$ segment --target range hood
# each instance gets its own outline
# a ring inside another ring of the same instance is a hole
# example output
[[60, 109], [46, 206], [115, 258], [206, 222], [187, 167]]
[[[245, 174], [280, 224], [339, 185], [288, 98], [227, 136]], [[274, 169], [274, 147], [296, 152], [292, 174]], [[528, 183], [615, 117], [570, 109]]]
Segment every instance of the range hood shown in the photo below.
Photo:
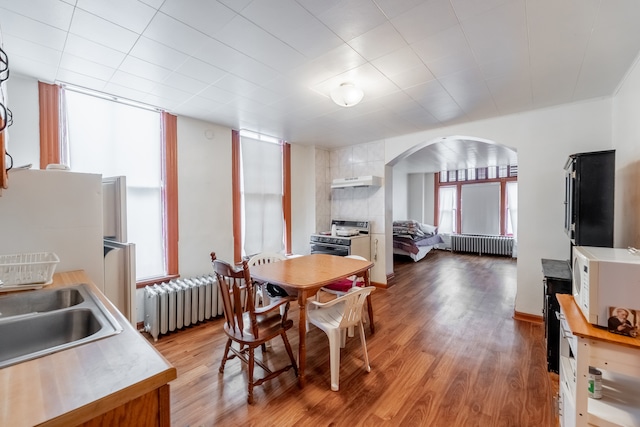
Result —
[[343, 178], [338, 178], [333, 180], [331, 186], [332, 189], [341, 188], [365, 187], [374, 186], [381, 187], [381, 177], [375, 176], [361, 176], [357, 177]]

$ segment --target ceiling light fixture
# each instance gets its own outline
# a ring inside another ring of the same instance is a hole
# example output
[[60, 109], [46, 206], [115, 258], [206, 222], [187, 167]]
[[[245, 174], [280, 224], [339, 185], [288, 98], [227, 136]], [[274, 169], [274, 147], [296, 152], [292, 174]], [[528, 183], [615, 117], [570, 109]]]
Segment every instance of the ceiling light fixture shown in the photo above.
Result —
[[331, 91], [330, 95], [332, 100], [338, 105], [345, 107], [350, 107], [355, 105], [359, 103], [362, 99], [364, 95], [363, 91], [358, 87], [356, 87], [353, 83], [345, 82]]

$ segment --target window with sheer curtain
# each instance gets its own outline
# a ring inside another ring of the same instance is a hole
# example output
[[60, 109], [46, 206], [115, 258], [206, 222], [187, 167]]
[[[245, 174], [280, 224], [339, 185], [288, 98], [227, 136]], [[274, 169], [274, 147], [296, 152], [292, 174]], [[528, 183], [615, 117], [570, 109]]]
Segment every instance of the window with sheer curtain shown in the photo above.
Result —
[[282, 252], [284, 248], [283, 182], [283, 154], [281, 142], [276, 139], [253, 133], [242, 131], [240, 135], [241, 159], [241, 199], [242, 221], [242, 256], [250, 256], [260, 252]]
[[67, 89], [63, 93], [63, 101], [66, 106], [66, 137], [63, 143], [63, 155], [73, 171], [101, 174], [106, 177], [125, 175], [127, 183], [127, 211], [128, 241], [136, 244], [136, 275], [138, 281], [167, 275], [166, 252], [164, 241], [164, 204], [163, 200], [161, 119], [159, 111], [123, 103]]
[[457, 186], [440, 186], [438, 195], [439, 199], [438, 208], [439, 208], [438, 219], [438, 233], [443, 234], [451, 234], [457, 232], [457, 220], [456, 222], [457, 214]]

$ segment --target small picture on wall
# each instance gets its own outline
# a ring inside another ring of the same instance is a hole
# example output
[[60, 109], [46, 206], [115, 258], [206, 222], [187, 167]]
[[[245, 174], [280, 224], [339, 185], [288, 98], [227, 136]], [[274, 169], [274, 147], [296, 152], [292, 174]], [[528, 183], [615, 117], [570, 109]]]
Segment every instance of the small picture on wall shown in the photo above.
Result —
[[609, 307], [608, 330], [611, 332], [632, 337], [638, 337], [638, 333], [640, 328], [640, 320], [638, 317], [640, 310], [624, 308], [622, 307]]

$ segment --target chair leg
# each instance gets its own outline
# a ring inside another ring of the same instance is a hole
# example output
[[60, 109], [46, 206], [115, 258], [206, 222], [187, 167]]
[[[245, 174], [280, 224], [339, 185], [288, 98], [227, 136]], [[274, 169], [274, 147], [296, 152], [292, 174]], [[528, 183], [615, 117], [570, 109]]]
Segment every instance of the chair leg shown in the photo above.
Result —
[[290, 358], [296, 377], [298, 376], [298, 369], [296, 361], [292, 351], [292, 349], [285, 331], [283, 331], [281, 335], [287, 352]]
[[333, 330], [328, 334], [330, 349], [330, 362], [331, 384], [331, 391], [338, 391], [339, 389], [340, 358], [340, 353], [341, 349], [339, 340], [341, 340], [342, 330]]
[[365, 367], [366, 371], [369, 372], [371, 371], [366, 344], [364, 329], [362, 322], [360, 322], [359, 325], [360, 337], [364, 355]]
[[371, 296], [369, 293], [366, 298], [367, 303], [367, 307], [369, 319], [371, 335], [375, 333], [375, 331], [373, 316], [373, 307], [371, 301]]
[[228, 339], [225, 348], [223, 356], [219, 370], [220, 373], [223, 373], [224, 371], [225, 364], [228, 359], [228, 355], [232, 341], [231, 339]]
[[254, 366], [255, 356], [254, 352], [255, 348], [253, 347], [249, 347], [248, 373], [248, 393], [247, 402], [252, 405], [253, 401], [254, 375]]

